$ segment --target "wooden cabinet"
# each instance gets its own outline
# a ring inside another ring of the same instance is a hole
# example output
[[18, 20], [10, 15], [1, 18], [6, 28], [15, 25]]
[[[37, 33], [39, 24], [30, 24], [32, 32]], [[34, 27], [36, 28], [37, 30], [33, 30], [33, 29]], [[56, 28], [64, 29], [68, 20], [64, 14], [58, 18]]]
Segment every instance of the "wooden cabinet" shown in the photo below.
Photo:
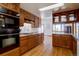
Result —
[[77, 43], [75, 39], [72, 35], [65, 35], [59, 34], [61, 35], [57, 34], [53, 34], [53, 38], [52, 36], [53, 40], [52, 43], [53, 41], [52, 45], [54, 46], [67, 48], [71, 50], [72, 50], [74, 56], [75, 55], [77, 54]]
[[77, 56], [77, 41], [75, 40], [73, 40], [73, 46], [72, 51], [75, 56]]
[[23, 13], [25, 13], [23, 9], [20, 9], [20, 26], [23, 26], [24, 22], [25, 14]]
[[18, 3], [0, 3], [0, 7], [1, 6], [8, 9], [19, 13], [20, 11], [20, 4]]
[[77, 19], [79, 22], [79, 8], [76, 12]]
[[79, 19], [78, 15], [79, 17], [79, 11], [78, 13], [79, 9], [76, 9], [74, 10], [67, 11], [56, 13], [53, 14], [53, 23], [68, 23], [69, 22], [70, 23], [79, 21], [78, 19]]
[[39, 44], [43, 43], [44, 39], [44, 34], [42, 33], [43, 34], [38, 34], [38, 39], [39, 37], [38, 41], [38, 45]]
[[38, 28], [39, 26], [39, 17], [35, 17], [35, 28]]
[[0, 56], [19, 56], [20, 54], [19, 48], [20, 47], [16, 48], [7, 52], [6, 52], [2, 54], [0, 54]]
[[28, 43], [27, 45], [28, 41], [27, 37], [23, 36], [25, 37], [21, 37], [20, 40], [20, 53], [22, 54], [28, 50]]
[[41, 19], [42, 20], [43, 19], [39, 18], [39, 27], [41, 27], [42, 23]]
[[40, 18], [36, 16], [23, 9], [20, 9], [20, 26], [23, 26], [24, 22], [30, 21], [28, 22], [32, 24], [32, 28], [38, 28], [41, 24], [41, 19], [38, 19]]
[[63, 34], [57, 35], [53, 34], [53, 46], [65, 47], [66, 48], [72, 49], [72, 41], [71, 37], [73, 36], [69, 35], [61, 35]]
[[22, 37], [20, 37], [20, 54], [22, 54], [35, 47], [38, 45], [43, 43], [43, 38], [44, 40], [43, 35], [44, 34], [33, 34], [35, 35], [30, 35]]

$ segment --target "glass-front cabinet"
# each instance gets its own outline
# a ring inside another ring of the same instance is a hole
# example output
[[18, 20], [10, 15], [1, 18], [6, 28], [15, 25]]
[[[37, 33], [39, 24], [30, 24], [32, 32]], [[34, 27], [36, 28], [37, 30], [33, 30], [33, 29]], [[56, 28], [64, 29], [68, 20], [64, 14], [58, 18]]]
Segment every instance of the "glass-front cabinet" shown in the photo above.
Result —
[[70, 10], [72, 11], [68, 11], [56, 13], [53, 14], [53, 21], [54, 19], [53, 23], [61, 23], [59, 22], [63, 23], [74, 22], [79, 21], [78, 18], [79, 18], [78, 13], [79, 10]]
[[67, 22], [67, 16], [66, 15], [62, 15], [60, 19], [61, 19], [61, 22]]
[[54, 18], [54, 22], [59, 22], [59, 16], [55, 16]]
[[73, 30], [72, 23], [64, 24], [65, 23], [61, 24], [53, 24], [53, 33], [61, 34], [60, 33], [62, 34], [67, 33], [65, 34], [69, 34], [73, 33], [72, 28]]
[[75, 14], [69, 14], [69, 21], [76, 21], [76, 17]]

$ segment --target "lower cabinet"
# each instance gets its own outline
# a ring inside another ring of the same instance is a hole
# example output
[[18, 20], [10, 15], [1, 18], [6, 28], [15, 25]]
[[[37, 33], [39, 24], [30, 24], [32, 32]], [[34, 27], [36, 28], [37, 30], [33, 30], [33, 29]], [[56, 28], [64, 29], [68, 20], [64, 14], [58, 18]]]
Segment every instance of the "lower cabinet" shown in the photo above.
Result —
[[72, 50], [74, 56], [75, 55], [77, 54], [77, 42], [75, 38], [71, 35], [65, 35], [59, 34], [61, 35], [57, 34], [54, 34], [52, 35], [53, 41], [52, 45], [55, 47], [62, 47], [67, 48], [71, 50]]
[[73, 40], [73, 48], [72, 49], [74, 56], [77, 56], [77, 41], [75, 40]]
[[27, 46], [28, 41], [27, 37], [21, 37], [20, 40], [20, 54], [22, 54], [28, 50], [28, 44]]
[[43, 43], [43, 37], [42, 39], [43, 35], [44, 34], [33, 34], [35, 35], [31, 35], [20, 37], [20, 53], [21, 55], [31, 49], [42, 43]]
[[7, 52], [6, 52], [2, 54], [0, 54], [0, 56], [19, 56], [20, 54], [19, 48], [20, 47], [16, 48]]

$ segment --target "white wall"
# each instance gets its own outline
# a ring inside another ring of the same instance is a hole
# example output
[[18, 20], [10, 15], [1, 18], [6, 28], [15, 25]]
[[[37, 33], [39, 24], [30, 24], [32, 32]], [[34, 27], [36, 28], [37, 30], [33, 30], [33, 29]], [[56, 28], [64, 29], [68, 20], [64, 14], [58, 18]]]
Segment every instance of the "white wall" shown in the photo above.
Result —
[[52, 35], [52, 11], [48, 10], [48, 11], [41, 12], [42, 23], [45, 36], [46, 35]]

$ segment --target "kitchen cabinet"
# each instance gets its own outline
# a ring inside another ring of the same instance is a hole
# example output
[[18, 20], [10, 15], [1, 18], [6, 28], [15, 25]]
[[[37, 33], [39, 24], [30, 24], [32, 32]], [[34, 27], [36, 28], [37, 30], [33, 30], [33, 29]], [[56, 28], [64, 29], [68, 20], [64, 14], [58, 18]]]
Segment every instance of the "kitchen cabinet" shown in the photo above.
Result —
[[1, 6], [8, 9], [18, 13], [20, 12], [20, 4], [18, 3], [0, 3], [0, 7]]
[[29, 12], [25, 11], [25, 18], [30, 20], [30, 16], [31, 17]]
[[20, 54], [19, 47], [18, 47], [14, 49], [4, 53], [0, 54], [0, 56], [19, 56]]
[[27, 37], [24, 36], [20, 38], [20, 54], [22, 54], [28, 50], [28, 43], [27, 45], [28, 41]]
[[53, 34], [53, 38], [52, 36], [53, 40], [52, 43], [53, 41], [52, 45], [55, 47], [58, 46], [56, 47], [61, 47], [70, 49], [73, 53], [73, 55], [76, 55], [77, 53], [76, 54], [77, 50], [77, 43], [75, 39], [72, 35], [68, 35], [62, 34], [64, 35], [60, 34]]
[[44, 34], [42, 33], [43, 34], [39, 34], [37, 35], [39, 39], [38, 40], [38, 44], [39, 44], [43, 43], [44, 39]]
[[67, 48], [71, 49], [72, 47], [72, 41], [71, 37], [73, 36], [69, 35], [64, 35], [60, 34], [60, 35], [53, 34], [53, 46], [57, 46]]
[[70, 23], [79, 21], [79, 9], [77, 9], [73, 10], [67, 11], [56, 13], [53, 14], [53, 23]]
[[25, 11], [25, 17], [27, 20], [31, 20], [34, 21], [34, 15], [31, 13], [27, 11]]
[[35, 43], [35, 39], [34, 35], [29, 35], [31, 36], [27, 36], [28, 40], [28, 48], [29, 50], [33, 48], [35, 44], [33, 43]]
[[23, 26], [24, 22], [25, 14], [23, 13], [25, 13], [23, 9], [20, 9], [20, 26]]
[[28, 22], [32, 24], [32, 28], [38, 28], [41, 24], [41, 19], [38, 17], [34, 15], [29, 12], [24, 10], [24, 9], [21, 8], [20, 11], [20, 26], [23, 26], [24, 22], [26, 22], [30, 21]]
[[39, 16], [39, 26], [40, 28], [42, 23], [41, 22], [41, 18]]
[[31, 35], [20, 37], [20, 53], [21, 55], [26, 52], [35, 47], [38, 46], [38, 45], [43, 43], [43, 38], [44, 40], [43, 36], [44, 38], [43, 34], [33, 34], [35, 35]]
[[79, 22], [79, 8], [76, 12], [77, 19]]
[[35, 28], [38, 28], [39, 26], [39, 17], [35, 17]]
[[75, 40], [73, 40], [73, 46], [72, 51], [75, 56], [77, 56], [77, 41]]

